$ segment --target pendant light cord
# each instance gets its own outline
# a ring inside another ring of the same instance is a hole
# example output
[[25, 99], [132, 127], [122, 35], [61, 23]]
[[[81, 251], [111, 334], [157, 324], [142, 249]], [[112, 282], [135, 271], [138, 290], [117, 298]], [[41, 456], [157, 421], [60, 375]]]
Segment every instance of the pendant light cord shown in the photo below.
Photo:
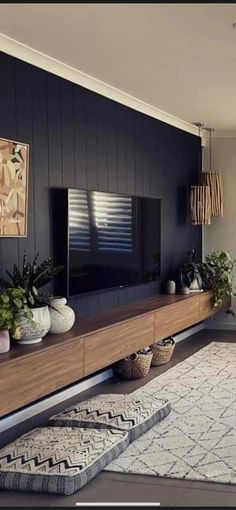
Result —
[[209, 170], [211, 173], [211, 159], [212, 143], [211, 137], [212, 131], [212, 130], [210, 127], [209, 132]]
[[201, 184], [202, 165], [202, 147], [201, 132], [201, 128], [205, 125], [201, 122], [196, 122], [192, 123], [197, 127], [198, 127], [198, 132], [200, 140], [199, 160], [199, 184]]
[[203, 128], [209, 133], [209, 170], [207, 171], [211, 172], [212, 170], [212, 133], [214, 130], [214, 128], [210, 128], [206, 127], [207, 128]]

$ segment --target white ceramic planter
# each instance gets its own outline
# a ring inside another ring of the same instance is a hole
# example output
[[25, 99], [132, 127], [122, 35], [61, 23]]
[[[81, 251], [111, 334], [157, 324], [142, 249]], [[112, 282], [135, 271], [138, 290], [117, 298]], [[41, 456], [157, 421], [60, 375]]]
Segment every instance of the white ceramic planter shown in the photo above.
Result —
[[70, 330], [74, 324], [75, 320], [75, 314], [72, 308], [66, 305], [67, 301], [66, 298], [60, 297], [55, 297], [50, 299], [49, 305], [49, 311], [51, 322], [49, 333], [53, 334], [64, 333]]
[[3, 329], [1, 330], [0, 331], [0, 353], [5, 353], [9, 351], [10, 349], [10, 341], [9, 330], [7, 329]]
[[43, 337], [48, 333], [50, 326], [50, 317], [49, 313], [48, 306], [45, 306], [32, 309], [33, 317], [33, 321], [32, 325], [28, 319], [21, 315], [19, 324], [21, 332], [21, 338], [16, 342], [24, 345], [29, 344], [33, 344], [41, 342]]

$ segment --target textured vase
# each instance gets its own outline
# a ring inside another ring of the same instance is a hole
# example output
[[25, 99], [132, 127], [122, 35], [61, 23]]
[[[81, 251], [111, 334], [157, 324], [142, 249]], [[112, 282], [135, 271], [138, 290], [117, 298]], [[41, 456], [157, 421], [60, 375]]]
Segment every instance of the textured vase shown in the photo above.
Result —
[[75, 320], [75, 314], [72, 308], [66, 305], [67, 301], [66, 298], [60, 297], [55, 297], [50, 299], [49, 313], [50, 313], [51, 324], [49, 332], [53, 334], [64, 333], [70, 330], [74, 324]]
[[0, 353], [5, 353], [9, 351], [10, 349], [10, 340], [9, 333], [8, 329], [3, 329], [1, 330], [0, 331]]
[[21, 333], [21, 338], [16, 342], [24, 345], [29, 344], [33, 344], [41, 342], [43, 337], [48, 333], [50, 326], [50, 317], [49, 313], [48, 306], [45, 306], [32, 309], [33, 317], [31, 322], [26, 317], [22, 316], [20, 318], [20, 322], [19, 322]]

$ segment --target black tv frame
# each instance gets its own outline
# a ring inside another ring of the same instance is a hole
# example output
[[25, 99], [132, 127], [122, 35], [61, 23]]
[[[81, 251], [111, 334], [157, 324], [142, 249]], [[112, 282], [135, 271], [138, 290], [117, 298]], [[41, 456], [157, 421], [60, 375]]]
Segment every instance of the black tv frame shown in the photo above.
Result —
[[[64, 188], [65, 195], [64, 200], [61, 201], [61, 207], [65, 209], [66, 206], [66, 258], [60, 259], [62, 264], [66, 266], [65, 268], [66, 272], [66, 286], [61, 284], [59, 288], [63, 288], [67, 299], [71, 299], [84, 296], [93, 295], [104, 292], [118, 289], [127, 288], [150, 283], [149, 280], [133, 282], [134, 283], [125, 283], [121, 285], [102, 288], [76, 294], [70, 294], [69, 289], [69, 224], [68, 220], [69, 216], [69, 190], [79, 190], [89, 192], [93, 192], [95, 191], [103, 193], [114, 194], [115, 196], [119, 195], [124, 197], [141, 198], [139, 199], [145, 198], [152, 199], [159, 202], [160, 206], [160, 226], [159, 230], [160, 244], [160, 260], [161, 258], [161, 220], [162, 202], [161, 198], [155, 197], [149, 197], [131, 194], [114, 192], [74, 187], [70, 187]], [[161, 281], [161, 269], [160, 269], [158, 277], [154, 280], [150, 281]], [[161, 268], [161, 259], [159, 264]]]

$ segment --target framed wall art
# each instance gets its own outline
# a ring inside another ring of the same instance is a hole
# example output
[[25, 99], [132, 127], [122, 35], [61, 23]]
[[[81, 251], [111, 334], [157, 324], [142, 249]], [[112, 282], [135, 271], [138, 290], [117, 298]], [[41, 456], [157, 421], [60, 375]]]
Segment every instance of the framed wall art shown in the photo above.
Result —
[[28, 183], [29, 161], [29, 145], [24, 143], [19, 142], [6, 139], [0, 138], [0, 237], [27, 237], [28, 195]]

